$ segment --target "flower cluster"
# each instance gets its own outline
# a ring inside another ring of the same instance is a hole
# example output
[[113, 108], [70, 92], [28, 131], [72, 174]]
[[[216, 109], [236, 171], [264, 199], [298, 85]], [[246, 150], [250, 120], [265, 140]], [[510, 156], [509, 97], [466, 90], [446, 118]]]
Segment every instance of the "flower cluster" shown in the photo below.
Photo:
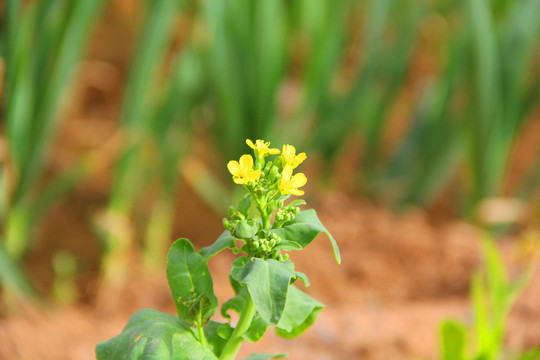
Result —
[[[232, 207], [229, 210], [229, 219], [225, 218], [223, 224], [233, 237], [246, 243], [239, 251], [243, 251], [255, 257], [268, 258], [284, 261], [288, 256], [280, 251], [280, 237], [271, 231], [281, 228], [284, 224], [293, 220], [300, 210], [296, 205], [305, 203], [299, 199], [284, 207], [284, 202], [290, 195], [299, 196], [303, 195], [305, 191], [298, 189], [307, 184], [307, 177], [302, 173], [292, 173], [308, 156], [304, 152], [297, 154], [294, 145], [283, 145], [282, 150], [270, 147], [270, 142], [259, 139], [254, 142], [249, 139], [245, 142], [254, 152], [253, 156], [249, 154], [245, 154], [240, 157], [239, 161], [233, 160], [228, 163], [227, 167], [232, 176], [234, 182], [244, 186], [248, 192], [237, 209]], [[252, 203], [254, 203], [261, 217], [252, 217], [249, 212]], [[270, 222], [274, 216], [274, 223]]]
[[[303, 173], [299, 173], [292, 175], [294, 169], [304, 161], [307, 157], [305, 151], [297, 155], [295, 147], [291, 145], [283, 145], [281, 155], [273, 162], [266, 163], [265, 158], [270, 155], [275, 155], [280, 154], [280, 150], [275, 148], [270, 148], [270, 142], [258, 139], [254, 144], [252, 140], [248, 139], [246, 141], [248, 146], [254, 150], [255, 163], [252, 156], [248, 154], [242, 155], [238, 161], [234, 160], [230, 161], [227, 165], [228, 170], [233, 176], [233, 180], [236, 184], [256, 186], [261, 184], [252, 184], [258, 182], [262, 175], [268, 175], [265, 184], [271, 183], [272, 178], [279, 177], [278, 188], [282, 195], [292, 195], [300, 196], [305, 193], [297, 188], [303, 187], [307, 182], [307, 178]], [[278, 175], [279, 167], [283, 170]], [[264, 166], [264, 174], [261, 170]]]

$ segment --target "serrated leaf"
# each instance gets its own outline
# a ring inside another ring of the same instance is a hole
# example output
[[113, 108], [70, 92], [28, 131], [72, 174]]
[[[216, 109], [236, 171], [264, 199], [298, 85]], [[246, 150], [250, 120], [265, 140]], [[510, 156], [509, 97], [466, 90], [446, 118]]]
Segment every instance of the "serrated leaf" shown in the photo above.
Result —
[[210, 259], [218, 253], [226, 249], [235, 247], [235, 239], [229, 231], [224, 231], [212, 245], [204, 248], [200, 250], [200, 254], [206, 260]]
[[286, 338], [293, 338], [297, 337], [310, 327], [316, 320], [321, 311], [324, 307], [324, 305], [309, 296], [294, 286], [290, 286], [285, 308], [282, 318], [276, 326], [276, 333], [280, 336]]
[[282, 228], [271, 230], [283, 239], [289, 241], [297, 243], [303, 248], [307, 247], [321, 232], [325, 233], [329, 238], [333, 248], [335, 258], [338, 263], [341, 263], [341, 258], [339, 249], [336, 241], [320, 221], [314, 209], [309, 209], [298, 213], [292, 221], [285, 224]]
[[96, 347], [96, 360], [152, 360], [156, 359], [163, 360], [217, 360], [217, 358], [211, 351], [200, 344], [195, 337], [190, 327], [185, 323], [179, 320], [177, 316], [160, 312], [153, 309], [143, 309], [132, 316], [121, 334], [107, 341], [99, 343]]
[[273, 325], [277, 324], [282, 316], [286, 301], [289, 286], [291, 279], [295, 277], [294, 265], [291, 261], [281, 262], [272, 259], [266, 260], [255, 258], [248, 261], [246, 265], [242, 268], [233, 268], [231, 275], [238, 283], [246, 285], [250, 296], [258, 312], [263, 319]]
[[167, 276], [169, 285], [180, 319], [193, 323], [200, 315], [205, 321], [215, 313], [218, 305], [217, 299], [213, 290], [213, 282], [205, 259], [195, 251], [191, 243], [186, 239], [179, 239], [170, 248], [167, 259]]

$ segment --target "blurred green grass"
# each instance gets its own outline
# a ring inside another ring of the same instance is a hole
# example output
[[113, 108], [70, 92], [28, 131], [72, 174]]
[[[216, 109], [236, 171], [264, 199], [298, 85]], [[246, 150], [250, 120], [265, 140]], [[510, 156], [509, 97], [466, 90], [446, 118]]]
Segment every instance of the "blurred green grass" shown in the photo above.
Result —
[[[206, 201], [213, 202], [215, 211], [222, 211], [233, 191], [221, 184], [226, 175], [225, 163], [245, 152], [245, 138], [271, 140], [274, 144], [291, 143], [322, 163], [321, 178], [331, 178], [343, 157], [347, 157], [351, 143], [362, 155], [353, 163], [355, 191], [399, 210], [414, 205], [429, 207], [450, 192], [449, 211], [480, 223], [477, 209], [485, 200], [500, 196], [517, 197], [526, 202], [538, 191], [540, 160], [533, 164], [519, 186], [508, 189], [509, 165], [517, 139], [538, 108], [540, 92], [540, 24], [536, 21], [540, 0], [415, 1], [363, 0], [311, 0], [143, 1], [132, 4], [140, 18], [136, 31], [136, 49], [129, 57], [129, 67], [118, 118], [118, 131], [122, 137], [101, 222], [94, 219], [103, 244], [103, 277], [112, 283], [122, 283], [131, 251], [142, 254], [149, 268], [161, 264], [169, 241], [175, 210], [174, 199], [182, 171], [199, 176], [184, 176]], [[2, 7], [1, 55], [5, 66], [2, 99], [3, 140], [7, 146], [0, 171], [2, 236], [0, 276], [5, 287], [31, 292], [19, 266], [43, 214], [68, 191], [79, 184], [89, 172], [85, 157], [61, 176], [45, 181], [44, 174], [69, 94], [70, 81], [84, 50], [90, 27], [103, 19], [100, 1], [39, 0], [26, 2], [8, 1]], [[201, 136], [208, 145], [209, 158], [197, 159], [189, 149]], [[146, 219], [141, 222], [134, 214], [142, 208]], [[188, 30], [181, 38], [178, 33], [179, 26]]]

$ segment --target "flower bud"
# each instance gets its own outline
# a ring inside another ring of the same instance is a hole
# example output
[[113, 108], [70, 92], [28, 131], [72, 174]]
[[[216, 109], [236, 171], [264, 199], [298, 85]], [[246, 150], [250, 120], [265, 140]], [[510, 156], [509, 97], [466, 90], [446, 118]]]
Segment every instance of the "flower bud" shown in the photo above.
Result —
[[227, 218], [223, 218], [222, 221], [223, 227], [228, 230], [229, 230], [230, 222]]
[[234, 218], [236, 211], [236, 209], [232, 206], [231, 205], [228, 209], [228, 215], [232, 218]]
[[296, 215], [300, 212], [300, 208], [298, 207], [294, 207], [293, 210], [294, 214]]
[[269, 247], [272, 248], [276, 245], [276, 241], [275, 239], [271, 239], [269, 242]]
[[283, 257], [283, 261], [287, 261], [289, 258], [289, 254], [284, 254]]
[[277, 204], [277, 207], [282, 208], [284, 206], [284, 202], [283, 200], [279, 200]]
[[277, 166], [272, 166], [271, 170], [270, 168], [269, 177], [271, 178], [275, 177], [279, 172], [279, 170]]

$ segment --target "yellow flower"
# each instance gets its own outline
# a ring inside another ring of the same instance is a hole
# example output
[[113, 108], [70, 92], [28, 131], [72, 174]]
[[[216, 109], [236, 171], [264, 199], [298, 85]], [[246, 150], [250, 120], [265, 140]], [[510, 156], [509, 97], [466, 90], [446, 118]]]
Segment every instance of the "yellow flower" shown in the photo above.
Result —
[[233, 176], [233, 181], [237, 184], [246, 184], [250, 181], [255, 181], [259, 179], [261, 174], [261, 169], [253, 170], [253, 159], [251, 155], [246, 155], [240, 156], [239, 162], [234, 160], [230, 161], [227, 165], [228, 169]]
[[294, 146], [290, 145], [283, 145], [282, 153], [281, 157], [285, 160], [286, 164], [291, 165], [293, 169], [295, 168], [304, 161], [307, 157], [306, 153], [305, 152], [299, 153], [301, 154], [296, 155], [296, 150]]
[[303, 186], [307, 183], [307, 177], [302, 173], [298, 173], [292, 176], [293, 168], [287, 164], [284, 168], [282, 172], [282, 177], [280, 181], [278, 186], [282, 195], [286, 195], [289, 194], [299, 196], [303, 195], [304, 191], [297, 189]]
[[270, 142], [264, 142], [266, 141], [260, 139], [256, 140], [255, 145], [250, 139], [246, 139], [246, 144], [250, 147], [255, 150], [257, 156], [258, 155], [264, 156], [271, 155], [275, 155], [280, 153], [279, 149], [273, 148], [269, 148], [270, 144]]

